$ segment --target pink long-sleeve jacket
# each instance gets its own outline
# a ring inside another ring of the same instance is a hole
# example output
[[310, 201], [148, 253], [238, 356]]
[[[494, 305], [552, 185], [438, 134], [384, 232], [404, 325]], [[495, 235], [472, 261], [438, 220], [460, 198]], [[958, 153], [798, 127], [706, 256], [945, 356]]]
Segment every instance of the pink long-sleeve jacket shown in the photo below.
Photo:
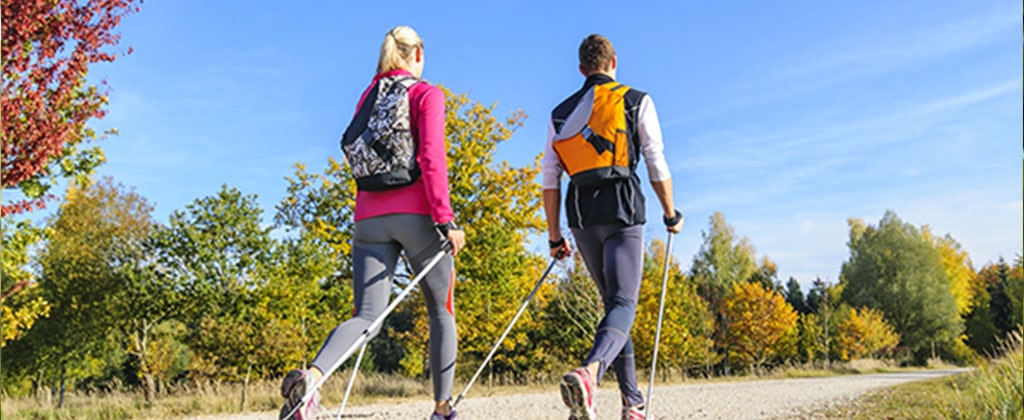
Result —
[[[394, 189], [382, 191], [361, 191], [357, 193], [354, 215], [354, 221], [390, 214], [421, 214], [428, 215], [438, 224], [449, 222], [454, 219], [450, 203], [444, 135], [445, 125], [445, 98], [440, 89], [421, 80], [409, 88], [409, 100], [412, 137], [417, 141], [417, 163], [421, 171], [421, 176], [412, 184]], [[403, 68], [376, 75], [370, 85], [363, 93], [356, 107], [356, 113], [379, 78], [401, 75], [413, 76]]]

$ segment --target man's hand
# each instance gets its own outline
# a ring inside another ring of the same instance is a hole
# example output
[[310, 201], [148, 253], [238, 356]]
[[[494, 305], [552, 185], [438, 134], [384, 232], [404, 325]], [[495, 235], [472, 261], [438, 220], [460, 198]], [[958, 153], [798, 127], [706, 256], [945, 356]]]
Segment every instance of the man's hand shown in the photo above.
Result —
[[679, 233], [682, 229], [685, 223], [685, 218], [682, 213], [678, 210], [674, 210], [675, 214], [671, 216], [671, 217], [667, 215], [663, 216], [663, 220], [666, 226], [668, 231], [672, 233]]
[[567, 240], [563, 236], [558, 240], [553, 241], [549, 240], [550, 252], [551, 257], [556, 259], [562, 260], [572, 255], [572, 249]]

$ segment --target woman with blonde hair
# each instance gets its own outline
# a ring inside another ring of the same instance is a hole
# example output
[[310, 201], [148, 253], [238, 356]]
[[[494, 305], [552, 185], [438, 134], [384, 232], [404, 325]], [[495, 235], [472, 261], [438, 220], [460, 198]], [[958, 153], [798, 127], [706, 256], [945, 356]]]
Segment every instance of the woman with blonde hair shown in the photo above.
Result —
[[[450, 202], [444, 135], [445, 121], [445, 99], [441, 90], [420, 79], [424, 68], [424, 47], [419, 35], [409, 26], [397, 26], [385, 34], [375, 77], [363, 93], [356, 107], [356, 113], [341, 142], [358, 187], [354, 212], [355, 226], [352, 245], [353, 268], [354, 316], [337, 327], [329, 335], [309, 368], [292, 370], [284, 377], [281, 393], [286, 400], [281, 416], [294, 412], [293, 419], [313, 419], [319, 406], [319, 395], [314, 386], [356, 341], [389, 304], [396, 261], [403, 250], [416, 273], [422, 271], [431, 259], [450, 244], [451, 250], [421, 281], [430, 320], [429, 360], [435, 405], [431, 420], [450, 420], [458, 417], [450, 405], [454, 377], [457, 343], [453, 296], [454, 278], [454, 257], [465, 245], [465, 235], [455, 224]], [[312, 394], [300, 408], [308, 391]], [[371, 331], [370, 339], [380, 331]]]

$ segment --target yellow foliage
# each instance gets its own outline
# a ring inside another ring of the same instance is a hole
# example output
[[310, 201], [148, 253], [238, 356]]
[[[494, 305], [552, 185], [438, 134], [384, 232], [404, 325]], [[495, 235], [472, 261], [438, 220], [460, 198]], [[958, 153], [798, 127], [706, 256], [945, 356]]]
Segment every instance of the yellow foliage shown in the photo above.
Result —
[[949, 279], [951, 292], [955, 298], [959, 315], [964, 316], [971, 312], [971, 306], [974, 301], [974, 291], [972, 283], [977, 275], [968, 254], [956, 240], [949, 235], [942, 237], [935, 236], [928, 226], [923, 226], [921, 230], [923, 237], [934, 246], [941, 256], [942, 264]]
[[886, 321], [882, 312], [872, 308], [860, 308], [849, 311], [846, 316], [840, 319], [837, 326], [837, 336], [836, 340], [837, 350], [840, 360], [846, 361], [875, 355], [881, 352], [894, 348], [899, 342], [900, 337]]
[[751, 366], [758, 370], [763, 364], [779, 354], [780, 350], [789, 351], [797, 331], [797, 314], [789, 303], [777, 292], [766, 289], [759, 284], [743, 282], [733, 284], [730, 294], [723, 301], [722, 313], [727, 323], [726, 330], [726, 339], [731, 362], [741, 366]]

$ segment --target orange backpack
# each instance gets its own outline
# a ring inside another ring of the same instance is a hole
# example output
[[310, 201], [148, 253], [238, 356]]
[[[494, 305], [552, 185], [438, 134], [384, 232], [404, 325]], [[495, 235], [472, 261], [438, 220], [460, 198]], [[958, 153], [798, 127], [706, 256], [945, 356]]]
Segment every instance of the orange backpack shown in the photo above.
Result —
[[585, 93], [553, 139], [553, 147], [561, 163], [562, 168], [568, 173], [571, 181], [577, 185], [586, 187], [602, 185], [611, 181], [628, 178], [632, 172], [629, 147], [631, 143], [627, 137], [627, 130], [624, 95], [630, 88], [617, 82], [596, 85]]

